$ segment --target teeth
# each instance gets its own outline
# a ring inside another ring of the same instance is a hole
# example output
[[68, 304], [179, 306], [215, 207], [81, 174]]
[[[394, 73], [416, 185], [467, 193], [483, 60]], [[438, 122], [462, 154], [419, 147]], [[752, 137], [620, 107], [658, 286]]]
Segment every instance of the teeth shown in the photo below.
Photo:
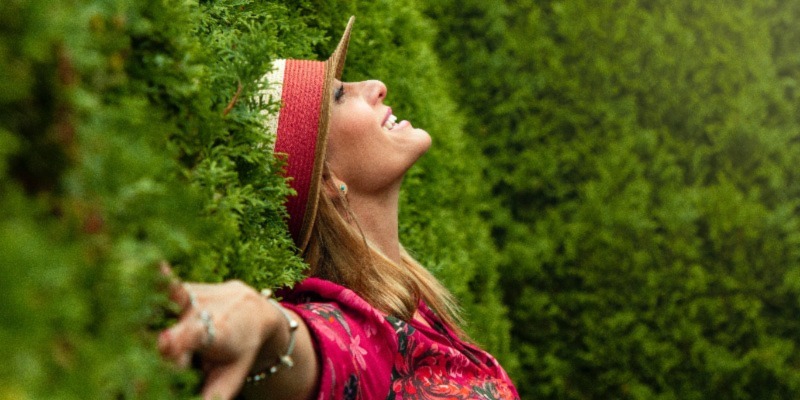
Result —
[[390, 115], [386, 122], [383, 126], [384, 129], [391, 130], [396, 125], [397, 117], [393, 115]]

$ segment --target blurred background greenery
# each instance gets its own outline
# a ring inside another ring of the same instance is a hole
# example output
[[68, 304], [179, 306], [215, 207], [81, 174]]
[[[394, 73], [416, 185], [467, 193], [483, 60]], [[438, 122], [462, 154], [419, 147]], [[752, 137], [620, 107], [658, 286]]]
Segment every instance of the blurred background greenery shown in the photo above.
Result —
[[198, 377], [175, 371], [154, 352], [155, 331], [164, 324], [164, 299], [155, 265], [165, 258], [187, 279], [207, 281], [240, 278], [257, 287], [291, 284], [301, 278], [304, 267], [294, 254], [283, 223], [282, 199], [288, 192], [273, 158], [259, 149], [262, 105], [248, 100], [272, 58], [326, 58], [350, 15], [358, 16], [344, 79], [382, 79], [389, 88], [387, 104], [432, 134], [435, 146], [407, 176], [402, 201], [402, 242], [462, 300], [472, 337], [498, 357], [511, 374], [525, 398], [582, 399], [788, 399], [800, 397], [800, 188], [794, 169], [800, 161], [800, 0], [670, 1], [295, 0], [170, 2], [159, 0], [7, 0], [0, 4], [0, 262], [4, 279], [0, 280], [0, 399], [146, 398], [191, 397]]

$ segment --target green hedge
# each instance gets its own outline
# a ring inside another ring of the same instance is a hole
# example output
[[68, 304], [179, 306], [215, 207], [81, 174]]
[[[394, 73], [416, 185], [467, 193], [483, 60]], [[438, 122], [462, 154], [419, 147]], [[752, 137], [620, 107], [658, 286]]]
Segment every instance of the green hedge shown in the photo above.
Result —
[[269, 106], [250, 102], [258, 78], [276, 56], [325, 58], [332, 48], [350, 14], [358, 14], [346, 75], [348, 79], [378, 78], [388, 83], [392, 107], [432, 133], [436, 147], [409, 176], [403, 198], [402, 239], [463, 301], [473, 336], [513, 368], [516, 359], [509, 349], [509, 325], [497, 286], [497, 257], [488, 226], [479, 216], [490, 187], [482, 184], [480, 150], [465, 144], [462, 118], [450, 98], [453, 83], [443, 76], [432, 47], [435, 30], [413, 1], [399, 2], [241, 1], [204, 1], [199, 4], [158, 1], [88, 0], [55, 3], [39, 0], [10, 0], [0, 5], [0, 264], [6, 278], [0, 285], [0, 355], [5, 361], [0, 369], [0, 398], [151, 398], [184, 397], [192, 393], [197, 376], [175, 371], [158, 357], [154, 344], [156, 331], [164, 324], [164, 296], [156, 265], [168, 259], [183, 278], [206, 281], [240, 278], [258, 287], [291, 284], [301, 278], [304, 267], [294, 254], [284, 227], [282, 201], [288, 191], [275, 160], [255, 146], [263, 140], [259, 110]]
[[484, 174], [502, 205], [494, 215], [493, 236], [503, 255], [501, 281], [514, 326], [512, 335], [522, 366], [519, 385], [525, 398], [746, 399], [797, 398], [800, 394], [800, 246], [800, 183], [796, 167], [800, 161], [800, 48], [800, 3], [771, 1], [706, 2], [694, 0], [664, 1], [430, 1], [426, 12], [439, 23], [438, 50], [460, 84], [457, 98], [467, 111], [472, 135], [492, 162]]

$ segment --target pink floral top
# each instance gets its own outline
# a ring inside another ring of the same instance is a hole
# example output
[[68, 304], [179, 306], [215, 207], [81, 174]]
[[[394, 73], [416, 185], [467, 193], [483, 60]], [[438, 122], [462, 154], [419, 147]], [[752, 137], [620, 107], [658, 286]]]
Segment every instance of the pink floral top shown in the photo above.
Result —
[[283, 305], [299, 314], [311, 330], [319, 356], [321, 371], [318, 399], [453, 399], [519, 399], [518, 394], [507, 374], [492, 356], [475, 346], [461, 340], [423, 303], [420, 307], [420, 313], [432, 329], [416, 321], [408, 323], [380, 312], [350, 290], [322, 279], [308, 278], [290, 292], [284, 294], [285, 299]]

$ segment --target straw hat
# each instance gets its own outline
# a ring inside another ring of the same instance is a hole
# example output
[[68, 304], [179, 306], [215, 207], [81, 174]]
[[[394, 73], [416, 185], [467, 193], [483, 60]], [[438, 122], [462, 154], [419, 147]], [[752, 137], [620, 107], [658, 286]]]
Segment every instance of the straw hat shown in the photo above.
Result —
[[273, 152], [286, 156], [285, 175], [290, 178], [290, 186], [297, 192], [296, 196], [288, 196], [286, 204], [289, 215], [289, 228], [291, 235], [301, 252], [306, 249], [317, 211], [319, 187], [326, 148], [334, 78], [341, 79], [354, 17], [351, 17], [335, 50], [327, 61], [295, 60], [290, 59], [273, 61], [273, 70], [261, 78], [268, 83], [267, 87], [257, 95], [264, 101], [280, 99], [281, 107], [278, 116], [271, 116], [266, 123], [267, 136], [275, 137]]

